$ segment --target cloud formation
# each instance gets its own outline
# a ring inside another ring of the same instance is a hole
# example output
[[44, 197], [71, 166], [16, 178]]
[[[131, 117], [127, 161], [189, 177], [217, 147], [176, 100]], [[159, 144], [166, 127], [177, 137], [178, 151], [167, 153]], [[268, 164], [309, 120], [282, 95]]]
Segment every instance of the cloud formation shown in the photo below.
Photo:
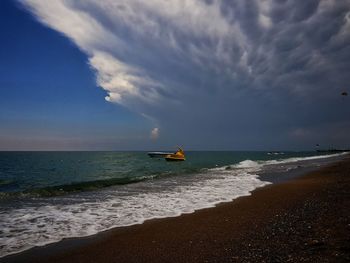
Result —
[[[180, 0], [121, 0], [117, 1], [75, 0], [20, 0], [23, 4], [42, 23], [68, 37], [87, 55], [92, 69], [96, 72], [97, 84], [106, 90], [106, 100], [122, 104], [133, 110], [149, 116], [176, 137], [193, 137], [197, 130], [201, 128], [201, 141], [207, 140], [213, 132], [217, 135], [226, 138], [233, 132], [248, 140], [246, 130], [255, 129], [268, 132], [281, 132], [283, 126], [286, 137], [294, 130], [304, 130], [306, 126], [345, 121], [338, 113], [350, 110], [343, 108], [334, 108], [326, 112], [324, 108], [338, 105], [338, 92], [350, 83], [350, 75], [346, 73], [350, 67], [350, 0], [315, 0], [301, 1], [279, 0]], [[172, 132], [181, 124], [189, 129], [188, 133]]]
[[153, 128], [151, 131], [151, 136], [150, 134], [151, 139], [156, 140], [159, 136], [159, 128], [155, 127], [157, 128]]

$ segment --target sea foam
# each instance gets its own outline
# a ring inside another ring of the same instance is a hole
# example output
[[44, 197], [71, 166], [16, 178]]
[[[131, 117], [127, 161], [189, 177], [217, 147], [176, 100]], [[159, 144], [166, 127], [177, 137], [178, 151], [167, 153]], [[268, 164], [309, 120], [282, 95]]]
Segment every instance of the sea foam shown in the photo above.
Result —
[[270, 183], [260, 180], [257, 174], [263, 166], [337, 156], [335, 155], [316, 157], [292, 158], [283, 160], [261, 161], [246, 160], [237, 164], [210, 169], [194, 175], [176, 176], [141, 182], [129, 185], [111, 187], [98, 191], [81, 193], [58, 197], [44, 198], [32, 198], [14, 206], [3, 207], [0, 211], [0, 255], [3, 256], [19, 252], [35, 246], [40, 246], [59, 241], [65, 238], [88, 236], [112, 228], [140, 224], [149, 219], [158, 218], [172, 217], [187, 213], [191, 213], [197, 210], [214, 206], [219, 203], [231, 201], [239, 197], [249, 195], [255, 189]]

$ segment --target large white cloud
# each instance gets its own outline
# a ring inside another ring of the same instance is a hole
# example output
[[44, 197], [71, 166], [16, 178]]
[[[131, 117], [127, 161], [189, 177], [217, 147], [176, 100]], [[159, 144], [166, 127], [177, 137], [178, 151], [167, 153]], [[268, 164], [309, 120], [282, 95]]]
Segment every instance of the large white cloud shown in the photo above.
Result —
[[[210, 128], [230, 125], [225, 120], [231, 117], [239, 124], [251, 127], [249, 120], [253, 116], [267, 116], [271, 113], [265, 105], [284, 100], [286, 105], [280, 113], [290, 114], [294, 103], [304, 99], [305, 105], [317, 101], [321, 108], [334, 93], [339, 93], [339, 88], [350, 82], [350, 77], [346, 72], [350, 65], [350, 0], [317, 0], [299, 1], [277, 0], [146, 0], [57, 0], [53, 1], [39, 0], [20, 0], [43, 24], [67, 36], [88, 56], [90, 65], [96, 73], [97, 84], [106, 90], [106, 101], [120, 103], [151, 118], [157, 125], [168, 124], [171, 129], [183, 123], [196, 128], [209, 122], [217, 123]], [[303, 116], [294, 115], [290, 125], [295, 125], [304, 121]], [[336, 112], [327, 119], [337, 119]], [[247, 115], [238, 120], [240, 114]], [[271, 116], [276, 120], [284, 118]], [[194, 117], [198, 126], [193, 125]]]
[[[219, 59], [225, 60], [227, 50], [223, 49], [224, 44], [229, 45], [228, 38], [236, 44], [242, 42], [242, 35], [238, 27], [230, 23], [221, 13], [220, 1], [214, 1], [210, 4], [202, 1], [189, 0], [185, 1], [165, 1], [157, 0], [143, 1], [139, 0], [101, 1], [89, 0], [85, 1], [61, 0], [54, 1], [34, 0], [21, 0], [41, 22], [67, 36], [83, 51], [88, 55], [91, 66], [97, 71], [97, 83], [108, 92], [107, 100], [123, 103], [123, 99], [136, 97], [141, 98], [149, 102], [156, 98], [158, 89], [163, 89], [169, 82], [152, 79], [147, 73], [147, 65], [152, 63], [159, 58], [158, 48], [165, 49], [171, 49], [173, 53], [199, 64], [211, 63], [215, 56]], [[208, 45], [197, 42], [201, 40], [212, 41]], [[187, 38], [193, 38], [194, 41], [187, 42]], [[169, 90], [173, 87], [166, 86]]]

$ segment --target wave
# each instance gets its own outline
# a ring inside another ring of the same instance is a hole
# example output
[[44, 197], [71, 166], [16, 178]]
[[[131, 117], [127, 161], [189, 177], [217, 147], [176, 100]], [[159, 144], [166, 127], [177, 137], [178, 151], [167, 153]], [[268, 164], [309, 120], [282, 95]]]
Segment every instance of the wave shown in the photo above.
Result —
[[348, 154], [350, 154], [346, 152], [342, 153], [324, 155], [320, 155], [303, 157], [292, 157], [283, 159], [263, 160], [258, 160], [254, 161], [249, 159], [242, 161], [237, 164], [235, 164], [218, 168], [213, 168], [216, 169], [226, 170], [233, 169], [258, 169], [264, 166], [269, 165], [276, 165], [281, 164], [298, 162], [302, 161], [317, 160], [321, 159], [332, 158]]
[[28, 190], [12, 192], [0, 192], [0, 199], [4, 199], [16, 197], [47, 197], [58, 196], [67, 194], [72, 193], [76, 193], [86, 191], [92, 191], [111, 186], [118, 185], [122, 185], [140, 182], [148, 179], [152, 179], [157, 177], [160, 175], [150, 175], [148, 176], [130, 177], [118, 178], [114, 178], [102, 180], [88, 181], [62, 185], [52, 186], [40, 188], [36, 188]]
[[0, 225], [2, 225], [2, 232], [0, 236], [4, 240], [5, 246], [0, 247], [0, 254], [7, 255], [25, 250], [34, 246], [40, 246], [59, 241], [65, 238], [88, 236], [115, 227], [127, 226], [142, 223], [147, 220], [158, 218], [172, 217], [193, 212], [200, 209], [212, 207], [219, 203], [228, 202], [239, 197], [248, 195], [257, 188], [269, 184], [269, 182], [261, 181], [256, 174], [243, 170], [221, 171], [207, 170], [206, 172], [198, 173], [192, 176], [176, 176], [160, 178], [156, 181], [146, 180], [138, 184], [127, 184], [117, 190], [109, 187], [103, 191], [97, 191], [82, 195], [74, 195], [36, 201], [24, 200], [20, 207], [9, 207], [0, 219]]
[[0, 178], [0, 187], [7, 186], [13, 184], [14, 182], [10, 180], [1, 180]]
[[[82, 183], [73, 185], [52, 187], [45, 190], [50, 193], [64, 189], [68, 191], [81, 191], [119, 184], [125, 184], [117, 190], [109, 187], [103, 191], [95, 191], [85, 195], [74, 195], [66, 197], [48, 198], [39, 202], [24, 199], [18, 207], [11, 206], [3, 207], [0, 219], [1, 230], [0, 237], [4, 242], [4, 246], [0, 247], [0, 257], [22, 251], [30, 248], [56, 242], [65, 238], [88, 236], [111, 228], [139, 224], [151, 219], [177, 216], [187, 213], [191, 213], [197, 210], [214, 206], [219, 203], [228, 202], [242, 196], [250, 195], [252, 191], [271, 183], [261, 179], [257, 174], [262, 166], [269, 164], [301, 161], [305, 160], [327, 158], [340, 156], [338, 154], [325, 156], [292, 158], [277, 160], [260, 161], [246, 160], [232, 165], [208, 169], [190, 176], [181, 176], [163, 177], [153, 182], [147, 179], [151, 177], [125, 178]], [[137, 184], [130, 184], [130, 180], [144, 181]]]
[[[72, 193], [76, 193], [88, 191], [93, 191], [117, 185], [123, 185], [135, 183], [156, 178], [177, 175], [176, 173], [154, 173], [156, 174], [133, 177], [112, 178], [108, 179], [82, 182], [38, 188], [20, 191], [6, 192], [0, 191], [0, 200], [18, 197], [51, 197], [64, 195]], [[343, 155], [347, 153], [336, 153], [338, 154], [322, 155], [303, 157], [294, 157], [282, 159], [266, 160], [256, 160], [256, 161], [248, 159], [235, 164], [220, 167], [199, 169], [190, 167], [183, 171], [184, 174], [195, 174], [201, 171], [221, 171], [235, 169], [249, 169], [246, 171], [252, 172], [266, 165], [273, 165], [318, 159], [329, 158]], [[0, 180], [0, 186], [6, 186], [16, 183], [9, 180]]]

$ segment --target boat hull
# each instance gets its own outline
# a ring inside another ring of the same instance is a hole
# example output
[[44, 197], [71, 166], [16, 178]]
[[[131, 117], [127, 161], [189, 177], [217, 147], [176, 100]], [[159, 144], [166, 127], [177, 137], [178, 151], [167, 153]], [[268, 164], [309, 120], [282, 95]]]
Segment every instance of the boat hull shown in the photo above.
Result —
[[166, 161], [168, 161], [172, 162], [172, 161], [176, 162], [181, 161], [185, 161], [185, 158], [181, 158], [171, 157], [165, 157]]
[[154, 158], [163, 158], [170, 154], [171, 154], [173, 153], [163, 152], [148, 152], [147, 155], [148, 153], [149, 157]]

